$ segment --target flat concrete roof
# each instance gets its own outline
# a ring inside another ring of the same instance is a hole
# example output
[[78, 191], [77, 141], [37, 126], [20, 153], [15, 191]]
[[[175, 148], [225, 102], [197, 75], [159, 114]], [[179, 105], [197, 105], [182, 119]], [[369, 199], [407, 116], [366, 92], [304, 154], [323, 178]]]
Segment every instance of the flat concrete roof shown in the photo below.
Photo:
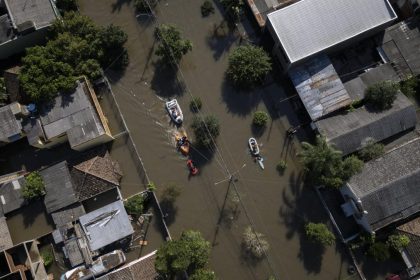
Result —
[[15, 28], [21, 24], [28, 21], [32, 21], [37, 29], [50, 25], [57, 17], [57, 15], [51, 0], [4, 0], [9, 13], [9, 15]]
[[376, 27], [392, 22], [397, 16], [387, 0], [302, 0], [269, 14], [268, 19], [285, 51], [291, 63], [296, 62], [319, 52], [339, 44], [352, 38], [362, 34]]

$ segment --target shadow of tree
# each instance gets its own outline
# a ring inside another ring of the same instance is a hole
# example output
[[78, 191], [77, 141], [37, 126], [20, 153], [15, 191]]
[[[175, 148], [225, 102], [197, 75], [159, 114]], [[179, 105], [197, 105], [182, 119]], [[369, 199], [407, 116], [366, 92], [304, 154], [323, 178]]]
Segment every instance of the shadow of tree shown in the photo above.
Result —
[[239, 37], [234, 31], [233, 26], [228, 23], [228, 22], [224, 20], [219, 24], [214, 24], [211, 29], [206, 39], [207, 44], [213, 52], [213, 57], [215, 60], [219, 60], [221, 56], [229, 51], [234, 44], [238, 41]]
[[231, 86], [227, 80], [225, 80], [222, 85], [222, 101], [227, 105], [228, 112], [241, 116], [245, 116], [249, 114], [252, 110], [256, 108], [262, 99], [260, 92], [254, 91], [240, 91], [235, 89]]
[[154, 64], [154, 75], [151, 82], [151, 87], [155, 92], [155, 93], [161, 97], [168, 98], [175, 96], [180, 96], [184, 94], [185, 90], [185, 86], [184, 82], [177, 78], [177, 69], [173, 66], [168, 65], [162, 62], [163, 61], [159, 61]]
[[286, 236], [289, 240], [298, 234], [300, 245], [298, 257], [302, 262], [305, 269], [308, 273], [319, 273], [322, 265], [323, 255], [325, 251], [325, 247], [313, 243], [308, 240], [304, 232], [304, 225], [308, 222], [321, 222], [326, 223], [328, 220], [324, 213], [322, 206], [313, 189], [305, 185], [305, 178], [302, 172], [298, 174], [293, 173], [291, 174], [289, 183], [290, 189], [283, 191], [282, 196], [283, 203], [279, 210], [279, 215], [287, 229]]
[[123, 5], [128, 5], [130, 4], [132, 0], [117, 0], [116, 2], [111, 4], [112, 9], [112, 13], [119, 12], [121, 9]]
[[166, 223], [168, 226], [174, 223], [176, 218], [176, 216], [178, 209], [175, 204], [175, 202], [165, 198], [160, 201], [161, 208], [165, 216], [165, 219]]

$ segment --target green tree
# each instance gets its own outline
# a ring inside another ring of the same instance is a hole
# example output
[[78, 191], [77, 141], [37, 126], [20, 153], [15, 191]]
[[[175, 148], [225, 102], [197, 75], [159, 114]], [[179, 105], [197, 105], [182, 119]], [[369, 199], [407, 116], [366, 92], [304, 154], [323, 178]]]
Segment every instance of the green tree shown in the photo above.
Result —
[[419, 97], [420, 95], [420, 88], [419, 77], [415, 76], [410, 76], [405, 79], [401, 81], [400, 82], [399, 87], [400, 85], [400, 90], [408, 97], [415, 97], [415, 96]]
[[188, 278], [191, 280], [216, 280], [216, 277], [214, 272], [210, 270], [204, 269], [200, 269], [196, 271]]
[[215, 116], [210, 115], [205, 117], [204, 119], [198, 117], [194, 118], [192, 126], [195, 135], [195, 139], [198, 145], [204, 147], [210, 147], [214, 144], [213, 141], [220, 133], [220, 126], [219, 122]]
[[390, 258], [390, 253], [389, 248], [385, 243], [381, 242], [376, 242], [370, 246], [367, 252], [367, 254], [373, 258], [375, 260], [379, 262], [382, 262]]
[[244, 5], [244, 1], [242, 0], [222, 0], [220, 1], [225, 10], [226, 13], [231, 16], [231, 17], [234, 21], [238, 21], [240, 17], [243, 13]]
[[25, 199], [29, 200], [37, 198], [45, 194], [45, 189], [44, 182], [40, 174], [41, 173], [34, 171], [36, 172], [31, 172], [30, 174], [25, 177], [25, 184], [22, 190], [22, 194]]
[[398, 84], [394, 83], [390, 81], [383, 81], [370, 86], [366, 90], [365, 95], [365, 99], [367, 103], [379, 110], [385, 110], [391, 108], [393, 103], [397, 97], [398, 89]]
[[374, 139], [369, 139], [366, 143], [362, 149], [358, 152], [358, 157], [362, 160], [366, 162], [379, 157], [383, 155], [385, 151], [384, 150], [384, 145], [380, 143], [375, 143]]
[[250, 45], [242, 46], [235, 49], [229, 56], [228, 68], [226, 73], [228, 78], [236, 87], [243, 88], [249, 88], [254, 86], [262, 82], [265, 76], [271, 71], [272, 67], [270, 58], [267, 54], [261, 47], [257, 47]]
[[333, 245], [335, 241], [335, 237], [334, 235], [328, 228], [325, 224], [321, 223], [310, 223], [312, 222], [305, 224], [305, 233], [309, 240], [313, 242], [318, 243], [324, 246], [331, 245]]
[[4, 106], [6, 103], [8, 99], [8, 96], [6, 90], [5, 82], [3, 77], [0, 77], [0, 106]]
[[400, 252], [403, 249], [407, 247], [410, 242], [410, 240], [408, 236], [403, 234], [394, 234], [389, 236], [386, 243], [388, 246], [390, 248], [396, 251], [396, 252]]
[[298, 154], [304, 165], [304, 170], [308, 173], [310, 178], [315, 184], [333, 188], [338, 188], [342, 186], [344, 182], [348, 180], [352, 176], [361, 171], [364, 163], [354, 156], [351, 156], [343, 160], [341, 152], [328, 145], [325, 138], [321, 136], [317, 136], [315, 145], [305, 142], [302, 143], [303, 150]]
[[173, 279], [185, 271], [191, 275], [200, 269], [204, 268], [208, 261], [210, 254], [210, 243], [203, 238], [200, 232], [191, 230], [183, 232], [178, 240], [169, 241], [162, 245], [157, 252], [156, 256], [155, 265], [156, 271], [163, 277], [167, 279]]
[[208, 0], [205, 0], [201, 7], [200, 6], [202, 16], [205, 17], [209, 15], [214, 13], [215, 10], [212, 2]]
[[262, 233], [256, 232], [253, 230], [251, 226], [247, 226], [249, 227], [246, 227], [243, 233], [243, 244], [246, 251], [254, 257], [257, 258], [262, 258], [268, 250], [269, 248], [269, 244]]
[[176, 27], [172, 25], [164, 25], [164, 24], [156, 28], [155, 33], [159, 42], [159, 44], [156, 51], [156, 55], [160, 56], [163, 62], [167, 64], [178, 64], [182, 58], [185, 54], [192, 50], [192, 41], [182, 38], [180, 30]]
[[256, 111], [254, 114], [253, 119], [253, 123], [255, 126], [262, 127], [266, 125], [268, 121], [269, 117], [267, 113], [263, 111]]
[[131, 197], [125, 201], [124, 205], [126, 210], [128, 214], [132, 215], [136, 218], [140, 217], [140, 216], [143, 212], [143, 207], [144, 199], [142, 195], [136, 195]]

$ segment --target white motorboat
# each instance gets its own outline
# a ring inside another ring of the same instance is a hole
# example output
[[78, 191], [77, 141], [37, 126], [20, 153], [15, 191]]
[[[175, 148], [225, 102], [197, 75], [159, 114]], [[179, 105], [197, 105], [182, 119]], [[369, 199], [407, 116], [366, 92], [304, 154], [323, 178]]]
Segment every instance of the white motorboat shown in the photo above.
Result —
[[83, 265], [75, 268], [67, 272], [61, 276], [60, 280], [87, 280], [92, 279], [105, 273], [123, 264], [126, 260], [124, 253], [120, 250], [115, 250], [107, 254], [101, 256], [97, 259], [88, 267]]
[[183, 121], [183, 114], [181, 109], [176, 99], [174, 99], [167, 102], [166, 103], [166, 108], [172, 120], [177, 124], [181, 124]]
[[264, 159], [260, 156], [259, 155], [256, 159], [256, 160], [258, 164], [261, 168], [263, 171], [264, 169]]
[[259, 155], [259, 147], [257, 142], [255, 138], [249, 138], [248, 145], [249, 143], [249, 148], [252, 155], [255, 156]]

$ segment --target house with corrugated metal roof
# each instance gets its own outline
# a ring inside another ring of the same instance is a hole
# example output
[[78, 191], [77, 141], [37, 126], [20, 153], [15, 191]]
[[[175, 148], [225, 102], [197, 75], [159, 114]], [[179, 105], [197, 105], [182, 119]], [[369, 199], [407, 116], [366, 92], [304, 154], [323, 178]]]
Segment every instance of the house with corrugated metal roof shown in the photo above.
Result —
[[372, 233], [382, 229], [392, 224], [409, 218], [420, 212], [420, 194], [419, 190], [420, 180], [420, 137], [397, 147], [380, 157], [365, 164], [362, 171], [351, 178], [340, 190], [345, 202], [341, 207], [346, 217], [354, 217], [355, 221], [364, 229], [368, 232]]

